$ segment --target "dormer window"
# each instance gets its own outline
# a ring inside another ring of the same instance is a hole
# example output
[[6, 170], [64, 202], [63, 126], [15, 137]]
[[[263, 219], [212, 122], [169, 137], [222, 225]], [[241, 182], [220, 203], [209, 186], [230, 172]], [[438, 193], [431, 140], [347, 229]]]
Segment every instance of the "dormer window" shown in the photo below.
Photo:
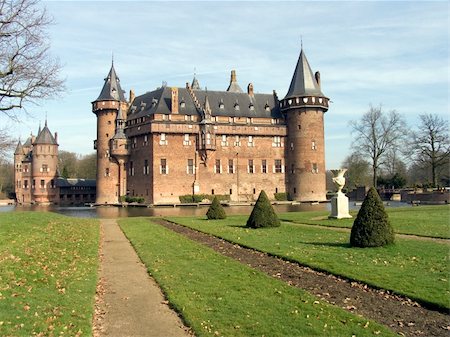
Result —
[[222, 99], [219, 101], [219, 107], [220, 109], [224, 109], [224, 103]]
[[181, 108], [185, 108], [185, 101], [183, 96], [180, 102], [180, 106]]
[[134, 113], [136, 111], [137, 107], [134, 105], [132, 105], [130, 109], [131, 113]]
[[141, 111], [143, 111], [145, 109], [146, 105], [146, 103], [145, 102], [141, 102], [140, 108], [141, 106]]
[[158, 102], [159, 101], [155, 98], [153, 98], [152, 101], [152, 107], [154, 107]]
[[252, 103], [249, 104], [249, 109], [250, 111], [254, 111], [254, 104]]
[[237, 100], [234, 105], [234, 109], [237, 111], [240, 110], [239, 104]]
[[270, 107], [267, 101], [264, 107], [265, 111], [270, 111]]

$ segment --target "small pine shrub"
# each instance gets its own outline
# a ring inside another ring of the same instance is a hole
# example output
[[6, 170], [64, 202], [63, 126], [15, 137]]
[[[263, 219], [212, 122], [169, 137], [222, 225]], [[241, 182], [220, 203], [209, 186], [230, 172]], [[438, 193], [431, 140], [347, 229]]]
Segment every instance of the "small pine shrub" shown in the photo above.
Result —
[[214, 198], [206, 214], [206, 215], [209, 220], [216, 219], [224, 219], [226, 218], [226, 214], [224, 210], [217, 197], [214, 197]]
[[249, 218], [247, 221], [246, 226], [251, 228], [272, 227], [279, 227], [281, 224], [265, 192], [261, 190], [261, 192]]
[[374, 187], [369, 189], [369, 190], [351, 229], [350, 244], [356, 247], [378, 247], [394, 243], [394, 231], [389, 221], [388, 216], [384, 208], [382, 201]]

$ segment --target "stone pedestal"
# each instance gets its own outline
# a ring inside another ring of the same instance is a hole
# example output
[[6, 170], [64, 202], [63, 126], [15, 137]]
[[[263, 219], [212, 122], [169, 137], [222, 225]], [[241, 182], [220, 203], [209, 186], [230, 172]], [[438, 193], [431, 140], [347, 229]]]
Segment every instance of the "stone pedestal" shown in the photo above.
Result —
[[352, 217], [349, 213], [349, 201], [348, 197], [346, 197], [344, 193], [340, 192], [337, 192], [335, 196], [331, 199], [331, 213], [329, 217], [330, 218], [340, 219], [347, 218], [352, 218]]

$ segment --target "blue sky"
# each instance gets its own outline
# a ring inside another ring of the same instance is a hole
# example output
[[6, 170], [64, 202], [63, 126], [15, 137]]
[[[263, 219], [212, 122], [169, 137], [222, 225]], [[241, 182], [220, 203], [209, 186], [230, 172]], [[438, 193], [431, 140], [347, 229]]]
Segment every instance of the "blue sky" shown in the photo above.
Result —
[[63, 66], [62, 76], [67, 79], [67, 91], [60, 99], [42, 102], [40, 106], [28, 108], [31, 116], [23, 118], [20, 124], [9, 122], [14, 137], [26, 138], [30, 131], [35, 132], [47, 113], [50, 130], [59, 134], [60, 149], [85, 154], [93, 152], [92, 144], [96, 136], [96, 117], [91, 111], [91, 102], [97, 98], [110, 67], [113, 52], [115, 67], [124, 90], [134, 89], [137, 95], [153, 90], [165, 80], [169, 86], [183, 86], [192, 80], [194, 67], [201, 86], [214, 90], [225, 90], [228, 86], [230, 70], [236, 69], [239, 83], [243, 88], [252, 81], [256, 92], [270, 93], [275, 89], [281, 99], [286, 94], [300, 50], [300, 40], [302, 35], [303, 47], [313, 71], [321, 70], [322, 92], [333, 100], [325, 118], [326, 160], [327, 169], [339, 167], [343, 159], [351, 150], [351, 131], [348, 121], [357, 119], [372, 105], [382, 104], [385, 110], [394, 109], [403, 114], [411, 127], [416, 126], [420, 113], [436, 113], [448, 118], [449, 74], [449, 2], [376, 1], [280, 2], [241, 1], [236, 2], [114, 1], [46, 1], [45, 5], [56, 22], [50, 29], [52, 54], [59, 58]]

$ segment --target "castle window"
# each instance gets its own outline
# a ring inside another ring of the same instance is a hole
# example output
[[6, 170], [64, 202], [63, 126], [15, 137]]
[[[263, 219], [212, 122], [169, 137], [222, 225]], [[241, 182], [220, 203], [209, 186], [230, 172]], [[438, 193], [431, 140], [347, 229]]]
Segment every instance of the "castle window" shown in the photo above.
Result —
[[241, 110], [240, 109], [238, 101], [236, 101], [234, 105], [234, 109], [237, 111]]
[[274, 135], [273, 140], [272, 146], [275, 147], [282, 147], [281, 138], [280, 136], [275, 136]]
[[249, 147], [253, 147], [254, 145], [254, 141], [253, 136], [248, 136], [248, 145]]
[[261, 163], [261, 172], [263, 173], [267, 173], [267, 160], [263, 159]]
[[253, 188], [253, 194], [256, 194], [256, 190], [257, 189]]
[[312, 173], [319, 173], [318, 167], [317, 163], [313, 163], [312, 168]]
[[134, 176], [134, 165], [133, 161], [130, 161], [129, 164], [129, 176]]
[[270, 111], [270, 107], [268, 103], [267, 101], [264, 107], [265, 111], [269, 112]]
[[183, 145], [187, 146], [191, 145], [191, 142], [189, 138], [189, 134], [184, 134], [184, 136]]
[[144, 175], [148, 175], [149, 173], [149, 166], [148, 161], [146, 158], [144, 161], [143, 173]]
[[180, 107], [182, 108], [185, 108], [185, 102], [183, 98], [182, 99], [180, 103]]
[[23, 172], [28, 173], [26, 172], [30, 172], [29, 171], [28, 165], [24, 165]]
[[222, 146], [228, 146], [227, 136], [226, 135], [222, 135], [221, 147]]
[[32, 180], [32, 184], [31, 188], [34, 189], [36, 185], [36, 180], [34, 179]]
[[110, 175], [110, 170], [111, 169], [107, 168], [105, 170], [105, 177], [109, 177]]
[[299, 123], [298, 128], [298, 130], [301, 130], [301, 125]]
[[282, 160], [280, 159], [276, 159], [274, 163], [274, 173], [283, 173], [283, 169]]
[[143, 146], [149, 145], [148, 144], [148, 135], [144, 135], [144, 137]]
[[294, 149], [294, 143], [292, 142], [291, 141], [290, 146], [291, 151], [295, 150]]
[[47, 164], [43, 164], [40, 170], [40, 172], [49, 172], [48, 166]]
[[294, 186], [293, 191], [295, 195], [296, 193], [296, 188]]
[[25, 179], [24, 182], [23, 188], [26, 189], [28, 189], [28, 180]]
[[311, 145], [311, 149], [313, 150], [317, 150], [317, 146], [315, 141], [313, 140]]
[[45, 180], [41, 179], [40, 182], [40, 187], [41, 189], [45, 189], [46, 188], [45, 184]]
[[224, 109], [224, 104], [222, 98], [219, 103], [219, 109]]
[[222, 173], [221, 164], [221, 163], [220, 159], [216, 159], [214, 168], [214, 172], [217, 173]]
[[166, 175], [167, 173], [168, 175], [169, 169], [167, 164], [167, 160], [164, 158], [163, 157], [160, 161], [160, 174]]
[[187, 166], [187, 174], [191, 174], [190, 175], [194, 174], [194, 160], [192, 159], [188, 159]]
[[234, 164], [233, 159], [229, 159], [228, 162], [228, 173], [230, 174], [234, 174]]
[[291, 164], [291, 173], [294, 174], [295, 172], [295, 168], [294, 164]]
[[254, 111], [254, 104], [252, 103], [249, 104], [249, 109], [250, 111]]
[[234, 147], [235, 146], [241, 146], [240, 138], [237, 134], [235, 137]]
[[108, 124], [109, 125], [111, 125], [111, 121], [109, 119]]
[[160, 145], [168, 145], [168, 141], [167, 140], [166, 135], [165, 133], [161, 133], [160, 136]]
[[252, 174], [255, 173], [254, 167], [254, 163], [253, 159], [249, 159], [248, 162], [248, 173]]
[[232, 123], [234, 121], [233, 118], [234, 117], [229, 117], [228, 119], [229, 123]]

